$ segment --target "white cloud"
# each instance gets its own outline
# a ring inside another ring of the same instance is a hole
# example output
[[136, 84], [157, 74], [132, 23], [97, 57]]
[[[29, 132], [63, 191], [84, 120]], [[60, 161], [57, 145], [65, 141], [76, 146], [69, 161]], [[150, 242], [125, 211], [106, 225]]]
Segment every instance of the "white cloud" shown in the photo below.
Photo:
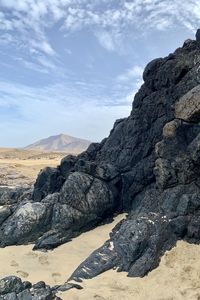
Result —
[[44, 56], [39, 56], [38, 55], [37, 60], [40, 64], [41, 65], [45, 68], [48, 69], [52, 70], [56, 70], [57, 68], [57, 67], [54, 63]]
[[0, 38], [0, 44], [3, 45], [3, 44], [6, 45], [12, 43], [13, 43], [13, 39], [12, 35], [8, 33], [5, 33], [1, 35]]
[[[23, 59], [22, 58], [21, 61], [22, 65], [28, 69], [33, 70], [31, 71], [39, 72], [47, 74], [48, 72], [48, 70], [47, 69], [40, 66], [35, 63], [28, 61], [27, 61]], [[20, 62], [20, 59], [18, 59], [19, 60]]]
[[0, 0], [0, 7], [2, 11], [0, 15], [0, 24], [1, 30], [9, 31], [13, 31], [13, 36], [28, 44], [30, 48], [34, 45], [36, 50], [43, 52], [51, 56], [56, 54], [48, 40], [46, 30], [52, 27], [59, 21], [62, 29], [68, 34], [72, 31], [87, 28], [94, 33], [101, 45], [109, 51], [121, 51], [119, 44], [123, 45], [122, 37], [123, 33], [134, 28], [134, 34], [138, 34], [145, 33], [152, 29], [161, 30], [165, 30], [174, 24], [178, 24], [192, 31], [197, 27], [200, 21], [200, 5], [199, 1], [193, 0], [184, 1], [180, 0], [143, 0], [125, 1], [81, 0], [47, 0], [43, 1], [31, 0]]
[[117, 78], [118, 81], [126, 82], [130, 82], [128, 81], [139, 78], [140, 80], [142, 77], [142, 76], [144, 68], [142, 66], [136, 65], [131, 68], [127, 70], [122, 74], [120, 74]]
[[110, 33], [105, 31], [97, 31], [96, 34], [96, 36], [99, 42], [102, 47], [109, 51], [111, 51], [115, 50], [115, 41], [112, 37]]
[[109, 134], [109, 130], [111, 129], [115, 119], [122, 117], [128, 116], [130, 110], [130, 106], [121, 104], [117, 106], [97, 105], [99, 100], [90, 99], [81, 93], [79, 94], [75, 91], [68, 90], [65, 86], [65, 84], [53, 85], [41, 88], [32, 88], [22, 85], [5, 82], [0, 81], [0, 91], [1, 95], [0, 106], [0, 115], [1, 113], [1, 108], [7, 108], [8, 114], [12, 112], [12, 118], [7, 117], [5, 121], [1, 119], [0, 128], [1, 134], [1, 146], [5, 146], [3, 140], [8, 138], [3, 136], [3, 128], [7, 128], [6, 132], [12, 142], [7, 146], [23, 146], [30, 143], [34, 140], [50, 135], [65, 132], [72, 135], [89, 139], [93, 141], [99, 141]]
[[55, 52], [51, 46], [47, 41], [43, 40], [44, 41], [39, 41], [31, 40], [30, 42], [31, 46], [31, 50], [32, 49], [38, 50], [46, 54], [51, 56], [55, 55]]

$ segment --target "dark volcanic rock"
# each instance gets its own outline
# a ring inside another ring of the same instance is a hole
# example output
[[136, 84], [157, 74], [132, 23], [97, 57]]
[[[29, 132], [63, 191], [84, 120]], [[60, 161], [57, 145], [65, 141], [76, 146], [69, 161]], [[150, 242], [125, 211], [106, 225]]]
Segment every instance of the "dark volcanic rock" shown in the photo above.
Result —
[[50, 222], [50, 218], [52, 210], [52, 205], [48, 203], [41, 203], [37, 202], [33, 203], [28, 201], [27, 203], [21, 204], [13, 213], [2, 225], [1, 229], [0, 238], [2, 237], [2, 244], [9, 245], [21, 243], [26, 243], [27, 240], [32, 241], [41, 235], [41, 233], [48, 229]]
[[184, 45], [166, 58], [152, 61], [145, 69], [143, 77], [145, 82], [134, 99], [132, 112], [129, 118], [116, 123], [111, 134], [98, 154], [98, 159], [108, 160], [120, 169], [122, 178], [121, 201], [124, 209], [130, 211], [127, 219], [116, 226], [110, 235], [110, 239], [100, 248], [92, 253], [89, 258], [78, 267], [70, 278], [79, 281], [85, 278], [91, 278], [111, 268], [118, 268], [118, 271], [127, 271], [129, 276], [143, 276], [158, 265], [160, 257], [167, 249], [171, 249], [178, 239], [184, 239], [190, 242], [200, 243], [200, 232], [198, 224], [200, 220], [200, 182], [200, 136], [199, 83], [200, 47], [195, 41], [187, 41]]
[[[200, 230], [198, 225], [200, 220], [200, 91], [200, 53], [199, 32], [197, 32], [197, 41], [188, 40], [172, 54], [164, 58], [155, 59], [146, 66], [143, 76], [144, 82], [134, 99], [131, 113], [128, 118], [117, 120], [108, 138], [99, 143], [91, 144], [87, 150], [76, 157], [68, 156], [62, 160], [61, 165], [56, 168], [47, 168], [40, 173], [34, 187], [32, 198], [30, 192], [25, 196], [24, 192], [1, 193], [0, 202], [4, 207], [4, 212], [0, 213], [0, 246], [35, 242], [35, 248], [51, 249], [67, 241], [81, 233], [95, 226], [115, 213], [122, 211], [130, 212], [127, 219], [119, 223], [113, 230], [108, 241], [101, 247], [92, 253], [88, 259], [80, 265], [70, 278], [79, 281], [85, 278], [91, 278], [111, 268], [118, 268], [118, 271], [126, 271], [129, 276], [143, 276], [158, 265], [161, 255], [168, 249], [174, 246], [178, 239], [184, 239], [190, 242], [200, 243]], [[5, 205], [10, 205], [9, 212]]]
[[39, 174], [34, 187], [33, 195], [33, 199], [36, 201], [40, 201], [49, 194], [59, 191], [64, 181], [64, 180], [58, 169], [49, 167], [48, 167], [43, 170]]
[[0, 280], [0, 295], [3, 295], [12, 292], [16, 293], [20, 293], [23, 289], [23, 284], [20, 278], [13, 276], [8, 276], [10, 277], [6, 277]]
[[0, 299], [3, 300], [51, 300], [56, 299], [55, 292], [57, 291], [52, 291], [52, 289], [44, 283], [40, 282], [32, 286], [31, 283], [27, 282], [22, 282], [21, 279], [15, 276], [10, 276], [4, 278], [0, 280]]
[[196, 33], [196, 41], [199, 42], [200, 42], [200, 29], [198, 29]]
[[17, 188], [15, 189], [7, 187], [0, 187], [0, 206], [5, 205], [12, 205], [16, 204], [25, 200], [30, 200], [32, 197], [32, 189], [30, 188]]
[[100, 248], [91, 254], [91, 256], [84, 262], [78, 268], [72, 275], [70, 279], [79, 281], [83, 278], [88, 279], [117, 266], [119, 271], [124, 271], [128, 272], [129, 276], [143, 276], [158, 265], [159, 259], [166, 249], [168, 249], [173, 245], [175, 245], [176, 237], [169, 224], [169, 221], [166, 216], [161, 215], [158, 213], [151, 212], [153, 213], [139, 213], [136, 215], [131, 215], [125, 220], [116, 226], [111, 234], [111, 238]]

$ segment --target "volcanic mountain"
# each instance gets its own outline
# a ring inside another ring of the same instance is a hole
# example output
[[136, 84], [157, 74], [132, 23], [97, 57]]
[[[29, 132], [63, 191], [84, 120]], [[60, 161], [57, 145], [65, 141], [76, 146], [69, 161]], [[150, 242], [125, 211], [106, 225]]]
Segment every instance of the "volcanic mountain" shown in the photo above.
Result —
[[58, 134], [60, 135], [51, 136], [47, 138], [43, 139], [40, 140], [32, 144], [25, 147], [26, 150], [30, 150], [49, 151], [54, 151], [65, 152], [73, 154], [78, 154], [87, 149], [91, 142], [88, 140], [78, 138], [74, 137], [64, 134]]

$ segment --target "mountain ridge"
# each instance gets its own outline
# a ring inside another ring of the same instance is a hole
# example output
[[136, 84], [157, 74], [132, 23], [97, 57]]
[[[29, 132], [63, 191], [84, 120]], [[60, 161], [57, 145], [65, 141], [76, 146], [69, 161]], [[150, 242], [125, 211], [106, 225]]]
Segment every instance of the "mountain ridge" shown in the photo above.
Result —
[[86, 150], [91, 143], [90, 141], [85, 139], [74, 137], [73, 136], [61, 133], [61, 134], [49, 136], [49, 137], [41, 139], [23, 148], [26, 150], [37, 150], [50, 152], [51, 151], [58, 151], [67, 152], [73, 154], [77, 154], [82, 152]]

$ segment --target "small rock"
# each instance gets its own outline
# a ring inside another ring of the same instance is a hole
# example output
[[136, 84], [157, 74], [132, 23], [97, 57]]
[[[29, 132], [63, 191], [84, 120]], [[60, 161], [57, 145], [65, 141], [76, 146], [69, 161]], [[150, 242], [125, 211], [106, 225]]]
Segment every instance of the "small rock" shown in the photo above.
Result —
[[199, 122], [200, 120], [200, 85], [198, 85], [192, 89], [183, 96], [175, 105], [175, 114], [176, 118], [181, 119], [188, 122]]
[[13, 292], [19, 293], [20, 292], [23, 290], [23, 284], [20, 278], [19, 278], [15, 276], [9, 276], [0, 280], [0, 295], [2, 295]]
[[165, 125], [163, 128], [163, 136], [166, 137], [174, 137], [176, 132], [176, 130], [179, 126], [180, 124], [180, 120], [174, 120], [170, 122], [169, 122], [166, 124]]
[[25, 290], [26, 289], [30, 289], [32, 286], [31, 282], [27, 281], [26, 281], [24, 282], [23, 283], [23, 289]]
[[46, 286], [46, 288], [42, 288], [34, 289], [32, 292], [32, 300], [50, 300], [54, 299], [54, 296], [50, 288], [51, 287]]
[[57, 286], [57, 290], [63, 292], [73, 288], [75, 288], [79, 290], [83, 289], [83, 287], [78, 284], [70, 283], [66, 283], [62, 285], [58, 287]]
[[5, 295], [2, 297], [0, 297], [1, 300], [18, 300], [17, 296], [15, 292], [11, 292], [13, 293], [9, 293]]
[[33, 289], [38, 289], [47, 287], [46, 286], [46, 285], [44, 281], [39, 281], [39, 282], [35, 284], [31, 287], [33, 287]]
[[21, 300], [32, 300], [32, 296], [29, 290], [27, 289], [23, 291], [17, 295], [18, 299]]

